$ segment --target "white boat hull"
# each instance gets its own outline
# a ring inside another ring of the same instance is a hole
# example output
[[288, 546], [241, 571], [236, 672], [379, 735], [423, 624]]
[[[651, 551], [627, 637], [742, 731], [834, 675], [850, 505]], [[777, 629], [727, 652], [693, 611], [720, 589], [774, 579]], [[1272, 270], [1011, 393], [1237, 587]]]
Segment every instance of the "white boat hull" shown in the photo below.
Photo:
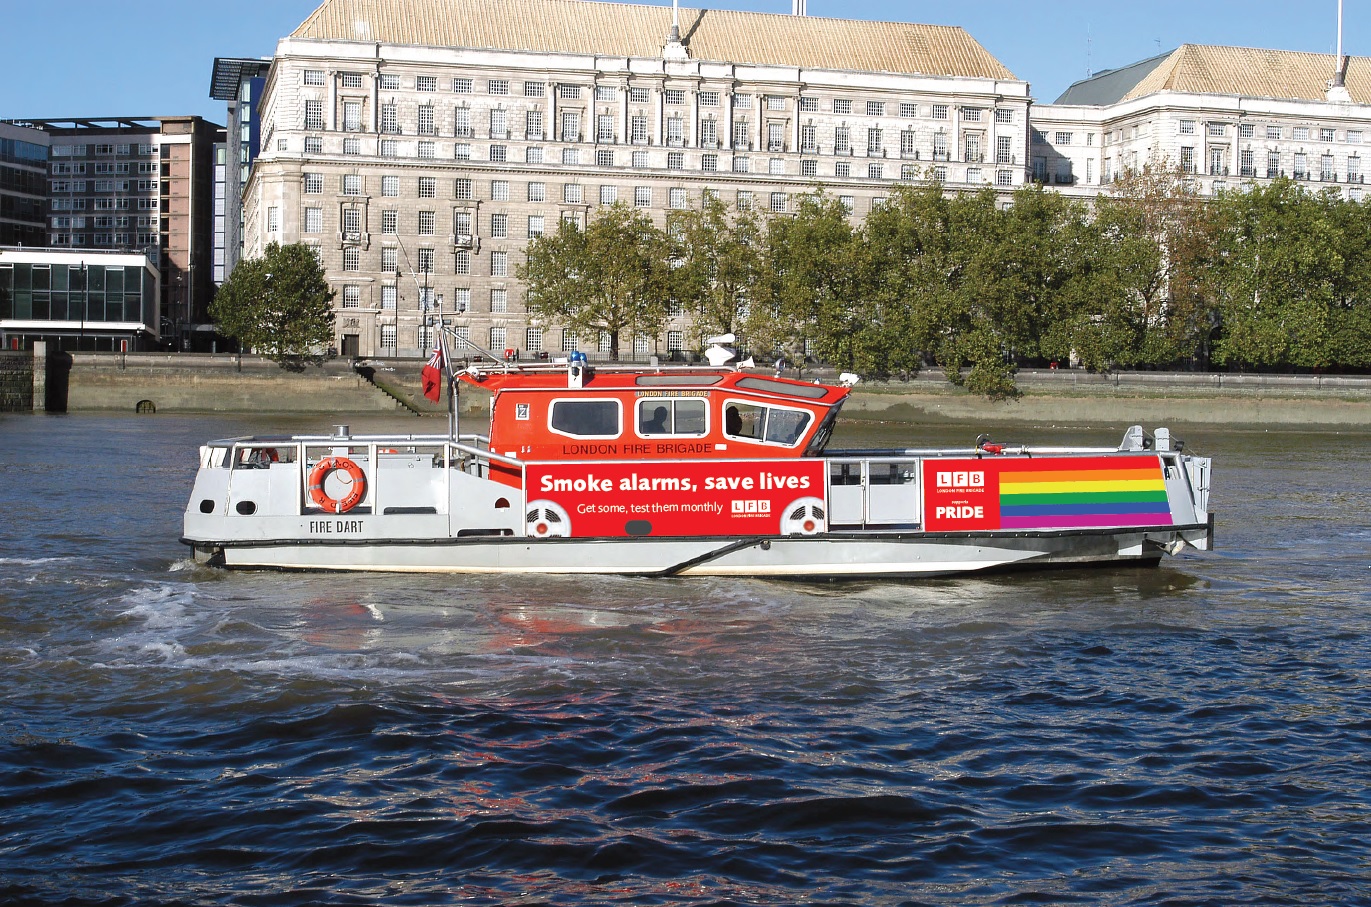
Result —
[[1155, 564], [1164, 554], [1186, 545], [1208, 550], [1212, 539], [1212, 525], [1110, 531], [958, 535], [909, 533], [847, 534], [781, 538], [549, 539], [499, 538], [393, 542], [356, 540], [343, 543], [288, 540], [196, 545], [198, 558], [226, 567], [304, 570], [452, 573], [529, 573], [786, 577], [818, 579], [931, 576], [1006, 569], [1095, 564]]

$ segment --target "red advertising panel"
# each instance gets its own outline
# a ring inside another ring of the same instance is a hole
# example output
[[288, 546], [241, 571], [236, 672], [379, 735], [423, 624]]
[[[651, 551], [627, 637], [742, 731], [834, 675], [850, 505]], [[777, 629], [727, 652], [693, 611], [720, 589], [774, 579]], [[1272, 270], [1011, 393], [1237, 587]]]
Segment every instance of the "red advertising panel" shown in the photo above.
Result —
[[599, 463], [534, 463], [526, 467], [526, 493], [529, 535], [535, 537], [588, 537], [812, 534], [826, 530], [824, 462], [817, 460]]
[[998, 472], [993, 461], [973, 460], [925, 460], [923, 477], [925, 516], [925, 528], [931, 531], [981, 530], [1000, 528]]
[[1173, 523], [1160, 459], [1154, 454], [1096, 456], [925, 460], [923, 473], [926, 528], [932, 531], [1007, 529], [1053, 530], [1166, 525]]

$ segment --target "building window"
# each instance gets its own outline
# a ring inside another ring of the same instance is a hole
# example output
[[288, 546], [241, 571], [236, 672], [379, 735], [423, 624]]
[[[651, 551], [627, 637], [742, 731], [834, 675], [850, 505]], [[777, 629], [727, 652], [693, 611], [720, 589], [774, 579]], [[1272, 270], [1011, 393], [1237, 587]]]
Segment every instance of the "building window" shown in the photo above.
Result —
[[323, 229], [323, 209], [318, 207], [307, 207], [304, 212], [304, 233], [320, 233]]
[[575, 332], [564, 329], [562, 333], [561, 350], [566, 352], [575, 351], [579, 348], [579, 340], [578, 336]]
[[652, 190], [650, 186], [637, 186], [634, 190], [634, 206], [640, 208], [647, 208], [652, 206]]
[[420, 235], [435, 235], [436, 229], [436, 213], [433, 211], [424, 211], [422, 210], [417, 213], [417, 233]]
[[433, 270], [434, 252], [432, 248], [419, 248], [416, 255], [418, 266], [417, 271], [430, 274]]
[[564, 166], [578, 166], [580, 162], [580, 148], [568, 147], [570, 148], [563, 148], [561, 154], [561, 161]]
[[855, 197], [846, 195], [844, 196], [839, 196], [839, 201], [844, 210], [847, 215], [851, 216], [855, 214]]
[[996, 163], [1005, 164], [1010, 164], [1014, 163], [1012, 151], [1012, 145], [1013, 139], [1009, 136], [997, 136]]
[[866, 104], [866, 116], [884, 116], [884, 102], [868, 101]]
[[401, 89], [401, 81], [399, 75], [391, 74], [381, 74], [378, 78], [378, 89], [385, 91], [397, 91]]
[[398, 291], [396, 285], [386, 285], [381, 288], [382, 296], [381, 305], [382, 310], [389, 311], [394, 311], [397, 306]]
[[879, 179], [883, 178], [883, 165], [876, 163], [868, 163], [868, 178], [875, 179]]
[[936, 120], [945, 120], [949, 119], [949, 105], [943, 104], [934, 104], [932, 107], [932, 118]]
[[736, 194], [735, 205], [739, 211], [748, 211], [753, 209], [753, 192], [750, 190], [738, 190]]
[[490, 299], [490, 310], [492, 314], [505, 314], [508, 310], [508, 297], [507, 290], [503, 288], [495, 288], [491, 290]]
[[770, 194], [770, 210], [774, 213], [784, 213], [787, 209], [787, 195], [783, 192], [774, 192]]
[[633, 151], [631, 158], [631, 166], [636, 169], [644, 169], [648, 167], [649, 158], [647, 151]]
[[398, 157], [399, 151], [399, 143], [393, 139], [382, 139], [379, 143], [379, 156], [391, 158]]
[[808, 178], [817, 177], [817, 160], [801, 160], [801, 176]]
[[605, 114], [601, 114], [596, 117], [596, 140], [600, 142], [613, 142], [615, 138], [615, 119], [613, 115]]
[[685, 188], [672, 187], [668, 190], [669, 196], [669, 207], [673, 209], [683, 209], [687, 207], [687, 197]]
[[1247, 123], [1239, 124], [1239, 138], [1253, 138], [1255, 133], [1255, 128], [1253, 124]]
[[507, 147], [503, 145], [491, 145], [488, 152], [489, 156], [489, 161], [493, 163], [504, 163], [507, 159]]
[[996, 181], [997, 185], [1006, 186], [1011, 185], [1013, 181], [1013, 172], [1009, 170], [997, 170]]
[[362, 177], [358, 174], [346, 174], [342, 176], [342, 195], [353, 196], [362, 195]]
[[747, 150], [751, 150], [751, 134], [750, 125], [747, 119], [743, 117], [735, 118], [733, 125], [733, 145], [735, 149]]
[[666, 89], [664, 92], [664, 102], [669, 105], [683, 105], [685, 102], [685, 91], [682, 89]]
[[701, 161], [701, 170], [705, 172], [716, 172], [718, 169], [718, 155], [711, 153], [702, 154]]
[[[437, 192], [437, 177], [418, 177], [418, 197], [423, 198], [436, 198]], [[397, 179], [394, 177], [383, 177], [383, 185], [385, 179]]]
[[307, 194], [321, 194], [324, 189], [324, 178], [322, 173], [305, 173], [303, 176], [304, 192]]
[[303, 70], [303, 85], [324, 86], [325, 82], [323, 70]]
[[847, 154], [851, 153], [851, 140], [850, 127], [844, 126], [835, 127], [834, 140], [834, 152], [837, 154]]
[[362, 103], [356, 100], [343, 100], [343, 131], [354, 132], [361, 131]]
[[560, 140], [564, 142], [581, 142], [580, 129], [580, 113], [576, 111], [563, 111], [561, 115], [561, 133]]
[[360, 308], [360, 303], [361, 295], [359, 286], [350, 284], [343, 287], [342, 304], [342, 308]]
[[1207, 127], [1208, 135], [1211, 137], [1222, 137], [1226, 135], [1226, 124], [1220, 123], [1209, 123]]
[[545, 229], [545, 217], [542, 215], [529, 215], [527, 218], [527, 237], [532, 238], [544, 235]]
[[617, 186], [603, 183], [600, 187], [599, 198], [601, 205], [610, 205], [617, 201]]
[[629, 100], [633, 103], [648, 103], [650, 99], [650, 93], [648, 88], [633, 87], [629, 89]]
[[838, 114], [851, 114], [852, 108], [852, 102], [848, 99], [833, 99], [833, 113]]
[[1054, 135], [1054, 144], [1058, 146], [1064, 146], [1071, 145], [1072, 141], [1072, 133], [1068, 132], [1056, 132]]
[[773, 175], [785, 175], [785, 161], [781, 158], [770, 158], [768, 161], [768, 174]]
[[304, 139], [304, 149], [306, 154], [322, 154], [323, 148], [322, 138], [311, 136]]
[[490, 95], [507, 95], [510, 93], [509, 80], [505, 79], [490, 79], [487, 84], [487, 90]]
[[495, 251], [491, 253], [491, 277], [504, 277], [508, 276], [508, 257], [509, 253], [505, 251]]
[[471, 178], [461, 177], [454, 180], [454, 197], [459, 200], [472, 200], [474, 197], [474, 184]]
[[305, 119], [304, 128], [307, 130], [321, 130], [325, 128], [323, 100], [306, 100], [305, 102]]
[[684, 156], [683, 152], [669, 152], [667, 158], [667, 169], [672, 170], [684, 170]]
[[416, 77], [415, 90], [422, 92], [436, 92], [437, 88], [437, 77], [420, 75]]
[[563, 185], [563, 202], [570, 204], [581, 204], [583, 196], [582, 187], [580, 184], [572, 183], [568, 183]]
[[541, 327], [527, 327], [525, 330], [525, 351], [533, 353], [542, 351], [543, 331]]
[[882, 151], [882, 129], [875, 127], [867, 128], [867, 154], [880, 154]]
[[508, 238], [508, 215], [504, 213], [491, 214], [490, 225], [490, 234], [492, 238]]
[[434, 108], [432, 104], [421, 104], [417, 110], [417, 131], [419, 135], [436, 135]]
[[634, 144], [646, 144], [648, 139], [648, 119], [646, 115], [640, 114], [634, 114], [630, 119], [630, 141]]
[[610, 167], [614, 166], [614, 151], [607, 149], [597, 149], [595, 153], [595, 164], [599, 167]]
[[343, 250], [343, 271], [356, 271], [360, 270], [360, 249], [356, 247], [348, 247]]
[[998, 124], [1011, 124], [1013, 121], [1013, 113], [1011, 109], [1007, 108], [997, 108], [995, 111], [995, 122]]
[[1180, 148], [1180, 165], [1183, 172], [1189, 174], [1194, 174], [1197, 170], [1197, 164], [1195, 158], [1195, 148], [1192, 146], [1184, 146]]
[[383, 272], [392, 273], [398, 271], [398, 250], [394, 247], [383, 247], [381, 251], [381, 268]]
[[470, 161], [472, 152], [471, 145], [466, 143], [458, 143], [454, 145], [454, 160], [462, 162]]
[[465, 250], [459, 250], [454, 255], [454, 274], [460, 276], [469, 276], [471, 273], [471, 263], [472, 257], [470, 252]]
[[698, 96], [700, 106], [707, 107], [719, 107], [721, 95], [719, 91], [701, 91]]
[[983, 110], [979, 108], [964, 108], [962, 112], [963, 118], [966, 122], [981, 122]]

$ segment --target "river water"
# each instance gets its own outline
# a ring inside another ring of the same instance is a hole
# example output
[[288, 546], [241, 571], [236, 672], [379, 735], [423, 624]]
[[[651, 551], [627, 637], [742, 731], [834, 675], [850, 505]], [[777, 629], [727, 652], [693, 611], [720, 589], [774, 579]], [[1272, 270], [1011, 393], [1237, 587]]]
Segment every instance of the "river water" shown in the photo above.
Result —
[[[1214, 457], [1219, 551], [1167, 560], [1161, 567], [832, 585], [699, 579], [433, 577], [219, 572], [193, 566], [177, 539], [200, 441], [256, 431], [328, 430], [322, 422], [162, 416], [0, 416], [0, 904], [300, 904], [1371, 904], [1371, 479], [1364, 435], [1191, 431], [1190, 448]], [[886, 426], [847, 435], [848, 443], [970, 443], [978, 428]], [[1117, 443], [1122, 427], [1099, 431], [1001, 430], [1002, 439]], [[442, 429], [405, 419], [404, 431]]]

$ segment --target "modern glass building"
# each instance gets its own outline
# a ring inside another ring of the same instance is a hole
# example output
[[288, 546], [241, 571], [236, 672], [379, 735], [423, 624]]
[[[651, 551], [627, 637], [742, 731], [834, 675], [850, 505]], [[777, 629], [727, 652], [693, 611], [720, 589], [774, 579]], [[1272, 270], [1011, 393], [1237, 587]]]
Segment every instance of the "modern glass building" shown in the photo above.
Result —
[[159, 272], [146, 254], [0, 249], [0, 342], [6, 349], [29, 349], [35, 340], [46, 341], [52, 350], [144, 351], [159, 348]]
[[18, 124], [0, 122], [0, 245], [45, 246], [47, 238], [45, 209], [47, 194], [47, 177], [49, 138], [45, 132]]

